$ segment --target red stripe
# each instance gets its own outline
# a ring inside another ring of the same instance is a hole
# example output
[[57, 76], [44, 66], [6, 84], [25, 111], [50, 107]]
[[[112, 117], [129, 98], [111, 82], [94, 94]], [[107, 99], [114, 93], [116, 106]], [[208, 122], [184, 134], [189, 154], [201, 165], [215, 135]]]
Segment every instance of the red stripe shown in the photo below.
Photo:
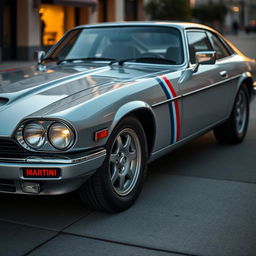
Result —
[[174, 90], [172, 85], [170, 81], [164, 76], [162, 76], [162, 77], [168, 86], [172, 93], [173, 97], [176, 97], [176, 93], [175, 90]]
[[[178, 100], [175, 100], [174, 102], [176, 115], [177, 129], [177, 141], [179, 141], [180, 137], [180, 116], [179, 105]], [[170, 81], [164, 76], [162, 76], [162, 77], [168, 86], [170, 90], [172, 93], [173, 97], [176, 97], [176, 93]]]

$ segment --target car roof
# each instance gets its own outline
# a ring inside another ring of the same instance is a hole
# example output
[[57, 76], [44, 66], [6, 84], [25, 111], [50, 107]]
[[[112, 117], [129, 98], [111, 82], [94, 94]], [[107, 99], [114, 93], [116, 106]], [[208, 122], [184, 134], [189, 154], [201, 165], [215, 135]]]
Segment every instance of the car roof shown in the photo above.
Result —
[[204, 29], [212, 30], [213, 29], [209, 27], [201, 24], [185, 22], [178, 22], [158, 21], [154, 21], [148, 22], [150, 21], [140, 22], [109, 22], [93, 24], [85, 25], [81, 25], [74, 28], [74, 29], [81, 28], [90, 28], [105, 27], [109, 27], [132, 26], [161, 26], [174, 27], [182, 29], [194, 28], [199, 29], [199, 28]]

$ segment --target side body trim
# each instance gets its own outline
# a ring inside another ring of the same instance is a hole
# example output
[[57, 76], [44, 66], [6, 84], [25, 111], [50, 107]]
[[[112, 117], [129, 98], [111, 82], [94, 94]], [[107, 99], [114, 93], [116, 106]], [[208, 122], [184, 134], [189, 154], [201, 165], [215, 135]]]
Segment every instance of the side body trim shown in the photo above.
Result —
[[153, 104], [151, 107], [155, 107], [159, 106], [163, 104], [169, 103], [173, 101], [175, 101], [181, 98], [185, 97], [198, 93], [202, 91], [207, 90], [220, 85], [226, 82], [228, 82], [236, 79], [242, 77], [242, 74], [241, 74], [234, 76], [230, 78], [226, 79], [223, 81], [218, 82], [208, 86], [206, 86], [202, 88], [195, 90], [194, 91], [179, 95], [175, 97], [166, 99], [166, 100]]

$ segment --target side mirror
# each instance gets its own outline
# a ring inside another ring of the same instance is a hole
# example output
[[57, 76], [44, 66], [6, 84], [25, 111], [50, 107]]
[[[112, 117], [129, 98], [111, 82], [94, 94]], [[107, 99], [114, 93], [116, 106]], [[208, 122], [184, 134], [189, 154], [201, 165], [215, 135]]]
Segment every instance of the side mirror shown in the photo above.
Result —
[[43, 51], [35, 51], [34, 54], [34, 59], [37, 63], [38, 65], [42, 63], [41, 62], [45, 55], [45, 52]]
[[203, 52], [196, 52], [196, 63], [199, 64], [203, 65], [210, 64], [215, 64], [216, 60], [216, 52], [214, 51], [207, 51]]
[[195, 73], [198, 69], [199, 65], [206, 65], [215, 64], [216, 60], [216, 52], [214, 51], [199, 51], [201, 52], [196, 52], [196, 66], [194, 70]]

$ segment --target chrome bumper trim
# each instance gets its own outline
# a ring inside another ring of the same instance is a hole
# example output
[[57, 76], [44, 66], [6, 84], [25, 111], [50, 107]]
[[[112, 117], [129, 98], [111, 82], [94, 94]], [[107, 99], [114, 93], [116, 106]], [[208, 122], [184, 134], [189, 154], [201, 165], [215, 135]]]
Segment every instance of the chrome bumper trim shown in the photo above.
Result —
[[106, 151], [105, 149], [95, 153], [77, 158], [72, 159], [68, 158], [64, 158], [44, 157], [29, 157], [21, 159], [15, 158], [0, 158], [0, 162], [5, 162], [24, 163], [44, 164], [72, 164], [90, 160], [102, 157], [106, 155]]

